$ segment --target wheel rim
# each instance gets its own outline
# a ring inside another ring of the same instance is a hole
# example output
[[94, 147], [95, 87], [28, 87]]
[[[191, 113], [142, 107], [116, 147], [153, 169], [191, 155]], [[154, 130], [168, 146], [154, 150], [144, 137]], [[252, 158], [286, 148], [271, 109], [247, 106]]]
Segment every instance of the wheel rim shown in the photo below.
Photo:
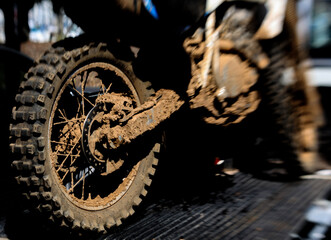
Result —
[[87, 159], [82, 146], [82, 134], [85, 120], [89, 112], [96, 104], [96, 98], [107, 93], [114, 92], [119, 94], [126, 93], [126, 96], [132, 99], [133, 107], [138, 107], [140, 103], [137, 92], [129, 79], [122, 71], [111, 64], [102, 62], [97, 62], [83, 66], [77, 70], [65, 80], [56, 98], [51, 112], [49, 126], [49, 145], [48, 149], [51, 162], [51, 172], [64, 195], [73, 203], [79, 207], [88, 210], [98, 210], [106, 208], [112, 205], [124, 196], [132, 184], [138, 170], [140, 163], [129, 161], [130, 157], [130, 152], [126, 152], [122, 154], [114, 156], [115, 161], [124, 160], [124, 164], [118, 170], [111, 174], [107, 175], [102, 175]]

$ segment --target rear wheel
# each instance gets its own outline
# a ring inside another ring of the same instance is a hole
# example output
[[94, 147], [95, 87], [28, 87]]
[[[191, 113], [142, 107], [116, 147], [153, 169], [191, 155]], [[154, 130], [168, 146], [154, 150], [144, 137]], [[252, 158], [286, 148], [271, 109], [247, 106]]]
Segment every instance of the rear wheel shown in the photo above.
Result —
[[[139, 205], [143, 198], [147, 193], [147, 188], [151, 183], [151, 177], [154, 173], [158, 160], [156, 155], [160, 148], [158, 139], [151, 137], [145, 140], [144, 144], [135, 143], [118, 151], [109, 151], [111, 143], [100, 141], [96, 144], [92, 144], [91, 139], [97, 137], [98, 129], [103, 124], [118, 124], [118, 120], [148, 99], [153, 93], [149, 83], [142, 82], [134, 74], [130, 62], [118, 59], [109, 50], [106, 44], [101, 43], [97, 45], [91, 44], [66, 52], [64, 48], [50, 49], [28, 73], [26, 81], [22, 82], [20, 92], [16, 97], [16, 106], [13, 110], [13, 122], [10, 127], [11, 135], [11, 150], [15, 160], [11, 163], [17, 170], [17, 181], [25, 186], [23, 193], [30, 201], [32, 207], [42, 212], [50, 219], [60, 225], [75, 229], [80, 229], [103, 232], [115, 225], [120, 225], [123, 220], [134, 213], [134, 207]], [[94, 121], [95, 117], [105, 115], [111, 111], [113, 115], [108, 117], [108, 123]], [[107, 95], [108, 101], [103, 100]]]

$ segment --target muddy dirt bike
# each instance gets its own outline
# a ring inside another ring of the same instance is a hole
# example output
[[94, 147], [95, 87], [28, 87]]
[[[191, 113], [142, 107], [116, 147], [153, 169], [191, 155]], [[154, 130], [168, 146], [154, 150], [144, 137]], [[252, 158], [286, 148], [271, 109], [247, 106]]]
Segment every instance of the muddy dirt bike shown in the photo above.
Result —
[[259, 128], [265, 138], [270, 140], [265, 146], [273, 147], [280, 158], [264, 161], [292, 176], [315, 170], [315, 157], [317, 153], [318, 102], [313, 88], [309, 87], [299, 66], [301, 58], [295, 39], [295, 1], [273, 1], [253, 0], [247, 1], [112, 1], [106, 5], [104, 1], [97, 0], [92, 4], [83, 4], [77, 1], [64, 1], [63, 5], [67, 15], [85, 31], [84, 35], [55, 43], [30, 69], [20, 87], [12, 113], [10, 148], [12, 155], [12, 165], [16, 170], [16, 180], [22, 187], [23, 194], [29, 201], [31, 209], [35, 209], [57, 224], [68, 228], [105, 233], [133, 214], [146, 195], [157, 167], [159, 153], [162, 148], [162, 132], [159, 127], [165, 127], [166, 120], [186, 107], [196, 112], [199, 117], [207, 123], [223, 127], [239, 124], [245, 119], [259, 111], [263, 114], [254, 119], [262, 124]]

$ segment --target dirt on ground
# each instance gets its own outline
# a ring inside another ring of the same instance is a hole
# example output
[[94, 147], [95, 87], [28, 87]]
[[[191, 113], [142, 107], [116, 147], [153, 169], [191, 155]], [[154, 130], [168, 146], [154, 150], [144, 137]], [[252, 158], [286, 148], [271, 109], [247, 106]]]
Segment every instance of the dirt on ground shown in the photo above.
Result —
[[21, 44], [21, 52], [33, 59], [35, 60], [41, 57], [46, 50], [51, 47], [52, 43], [51, 42], [41, 43], [29, 41], [27, 41]]

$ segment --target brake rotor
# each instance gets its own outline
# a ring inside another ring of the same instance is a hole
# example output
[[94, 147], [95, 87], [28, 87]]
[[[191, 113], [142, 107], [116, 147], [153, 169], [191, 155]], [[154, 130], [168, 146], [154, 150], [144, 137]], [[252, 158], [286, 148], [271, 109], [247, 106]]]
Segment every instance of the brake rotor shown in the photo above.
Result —
[[101, 155], [97, 154], [100, 156], [96, 156], [95, 151], [95, 146], [91, 149], [90, 150], [90, 145], [91, 127], [96, 120], [99, 119], [95, 116], [100, 115], [98, 116], [103, 115], [103, 111], [102, 104], [96, 104], [89, 112], [84, 122], [83, 127], [81, 142], [84, 154], [89, 163], [96, 167], [100, 168], [107, 159], [103, 159]]

